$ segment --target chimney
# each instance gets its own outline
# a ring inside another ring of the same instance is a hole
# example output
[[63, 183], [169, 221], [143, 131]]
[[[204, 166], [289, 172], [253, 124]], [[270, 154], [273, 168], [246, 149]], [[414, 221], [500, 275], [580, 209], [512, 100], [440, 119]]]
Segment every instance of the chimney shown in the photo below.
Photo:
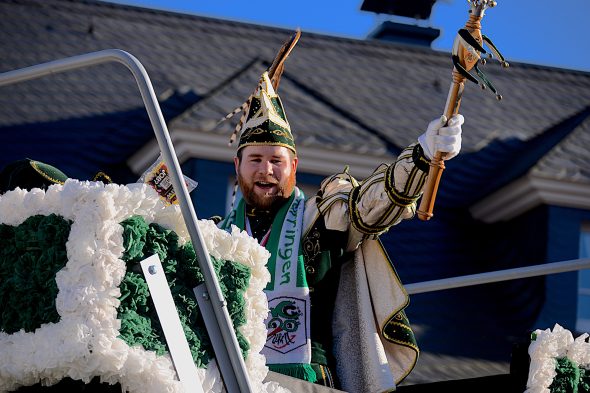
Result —
[[440, 34], [440, 30], [429, 27], [420, 26], [416, 23], [421, 20], [429, 20], [432, 8], [436, 0], [364, 0], [361, 6], [361, 11], [366, 11], [378, 14], [392, 15], [394, 17], [410, 18], [415, 20], [416, 24], [412, 24], [387, 20], [381, 23], [374, 31], [369, 34], [367, 38], [420, 46], [425, 46], [430, 47], [432, 43]]

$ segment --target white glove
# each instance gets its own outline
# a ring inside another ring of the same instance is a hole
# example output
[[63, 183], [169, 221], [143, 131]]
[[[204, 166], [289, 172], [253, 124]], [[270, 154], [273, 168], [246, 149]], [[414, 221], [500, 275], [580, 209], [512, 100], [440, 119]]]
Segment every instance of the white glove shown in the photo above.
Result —
[[461, 146], [461, 136], [462, 130], [461, 126], [464, 122], [464, 116], [457, 114], [451, 117], [446, 126], [447, 120], [445, 115], [430, 122], [425, 133], [419, 136], [418, 140], [427, 158], [431, 160], [437, 151], [446, 153], [445, 160], [448, 160], [454, 157], [460, 152]]

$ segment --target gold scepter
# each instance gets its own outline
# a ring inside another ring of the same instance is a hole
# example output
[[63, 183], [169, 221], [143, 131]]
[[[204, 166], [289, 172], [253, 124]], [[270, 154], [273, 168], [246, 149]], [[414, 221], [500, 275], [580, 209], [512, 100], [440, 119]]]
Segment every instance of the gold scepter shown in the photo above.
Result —
[[[444, 114], [448, 120], [454, 115], [458, 113], [464, 88], [464, 83], [466, 79], [479, 85], [484, 89], [489, 88], [496, 96], [499, 101], [502, 97], [478, 66], [478, 63], [485, 64], [487, 59], [481, 57], [481, 54], [487, 54], [486, 50], [482, 46], [484, 42], [505, 68], [509, 66], [490, 39], [481, 33], [481, 21], [487, 8], [495, 7], [497, 3], [493, 0], [467, 0], [470, 4], [469, 18], [464, 27], [459, 30], [454, 42], [452, 50], [453, 69], [452, 74], [452, 80], [445, 107]], [[444, 161], [446, 153], [436, 152], [430, 163], [429, 172], [420, 205], [417, 211], [419, 218], [424, 221], [432, 219], [436, 195], [442, 174], [445, 168]], [[477, 77], [471, 74], [470, 70], [475, 70]], [[493, 57], [491, 53], [488, 57]]]

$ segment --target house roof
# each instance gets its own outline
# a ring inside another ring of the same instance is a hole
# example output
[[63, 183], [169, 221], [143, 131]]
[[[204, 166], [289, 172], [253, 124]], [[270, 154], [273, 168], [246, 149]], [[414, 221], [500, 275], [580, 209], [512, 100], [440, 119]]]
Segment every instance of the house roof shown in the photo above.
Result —
[[532, 167], [531, 172], [534, 176], [544, 177], [556, 180], [565, 180], [575, 182], [586, 182], [590, 177], [590, 172], [587, 165], [588, 153], [588, 146], [590, 146], [590, 104], [584, 110], [578, 123], [569, 135], [562, 140], [557, 144]]
[[[212, 123], [243, 102], [255, 85], [255, 79], [267, 66], [282, 43], [293, 32], [283, 29], [95, 1], [50, 0], [1, 0], [1, 13], [7, 16], [0, 27], [0, 71], [6, 71], [65, 57], [108, 48], [124, 49], [137, 57], [146, 67], [159, 97], [190, 92], [196, 97], [204, 97], [206, 102], [195, 101], [188, 113], [172, 113], [167, 121], [182, 117], [182, 126], [198, 130], [209, 130]], [[380, 160], [396, 154], [399, 149], [414, 141], [430, 120], [443, 110], [449, 84], [451, 67], [448, 53], [394, 43], [334, 37], [303, 32], [302, 38], [287, 62], [280, 90], [297, 141], [302, 146], [365, 155], [370, 151]], [[463, 137], [463, 153], [478, 152], [494, 141], [512, 139], [528, 141], [563, 120], [581, 111], [590, 100], [590, 73], [516, 63], [506, 70], [489, 62], [485, 70], [505, 99], [498, 103], [490, 92], [482, 92], [474, 85], [467, 85], [461, 108], [466, 118]], [[100, 115], [142, 109], [141, 99], [128, 72], [117, 65], [99, 65], [91, 72], [79, 70], [3, 88], [0, 98], [0, 127], [95, 117], [100, 124]], [[133, 139], [127, 143], [136, 148], [153, 139], [150, 129], [135, 130], [128, 136], [123, 130], [106, 137], [105, 145], [122, 138]], [[121, 150], [113, 143], [105, 151], [103, 163], [97, 158], [97, 168], [128, 157], [130, 149]], [[42, 146], [59, 132], [54, 130], [51, 135], [30, 137]], [[20, 151], [14, 150], [2, 156], [2, 164], [16, 158]], [[574, 181], [590, 182], [587, 172], [578, 172]], [[55, 157], [74, 154], [53, 146]], [[78, 130], [70, 130], [57, 138], [71, 139]], [[579, 151], [579, 161], [589, 157], [590, 152]], [[544, 165], [537, 169], [542, 172], [551, 170]], [[20, 143], [18, 134], [11, 143]], [[234, 123], [221, 129], [230, 131]], [[85, 155], [80, 152], [71, 162]], [[565, 156], [558, 160], [562, 163], [569, 158]]]
[[[447, 163], [434, 220], [426, 226], [417, 220], [402, 223], [383, 238], [388, 250], [392, 250], [403, 283], [473, 273], [499, 267], [492, 262], [505, 261], [507, 267], [514, 267], [514, 261], [538, 262], [543, 257], [520, 250], [517, 256], [509, 244], [480, 261], [473, 261], [487, 245], [480, 242], [487, 232], [502, 233], [518, 230], [499, 223], [489, 228], [472, 219], [466, 208], [525, 173], [590, 186], [590, 173], [583, 164], [590, 161], [589, 138], [590, 73], [518, 63], [505, 70], [490, 62], [484, 69], [505, 99], [498, 102], [492, 94], [468, 83], [460, 109], [465, 118], [462, 154]], [[238, 117], [216, 127], [216, 121], [242, 103], [291, 31], [263, 26], [94, 1], [50, 0], [0, 0], [0, 72], [108, 48], [120, 48], [139, 58], [149, 74], [171, 132], [180, 135], [182, 144], [190, 133], [224, 146]], [[318, 161], [333, 153], [344, 164], [363, 156], [369, 163], [391, 160], [403, 146], [413, 142], [433, 118], [443, 111], [452, 72], [449, 53], [388, 42], [348, 39], [304, 32], [286, 64], [279, 91], [301, 155], [318, 154]], [[129, 164], [138, 150], [156, 143], [137, 88], [127, 71], [119, 65], [105, 64], [83, 69], [0, 88], [0, 127], [3, 137], [0, 166], [25, 155], [54, 164], [72, 177], [88, 178], [101, 169], [124, 180], [135, 179], [138, 171]], [[538, 306], [538, 299], [526, 297], [539, 291], [539, 281], [500, 283], [480, 291], [471, 288], [414, 296], [408, 312], [427, 350], [406, 383], [427, 382], [507, 372], [511, 333], [524, 330]], [[483, 308], [489, 319], [469, 320]], [[470, 345], [458, 345], [447, 337], [463, 337]], [[519, 308], [515, 314], [501, 308], [507, 303]], [[502, 342], [493, 339], [500, 321]], [[454, 304], [459, 312], [451, 312], [441, 304]], [[462, 245], [453, 241], [458, 233], [465, 237]], [[431, 264], [433, 250], [442, 258]], [[436, 369], [441, 362], [449, 368]], [[475, 334], [468, 329], [479, 326]]]

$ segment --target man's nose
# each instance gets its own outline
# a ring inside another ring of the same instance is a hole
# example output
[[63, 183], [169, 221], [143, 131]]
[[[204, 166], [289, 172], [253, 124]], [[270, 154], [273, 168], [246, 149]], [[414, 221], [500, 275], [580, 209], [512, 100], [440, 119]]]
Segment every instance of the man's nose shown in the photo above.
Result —
[[274, 173], [273, 172], [273, 167], [271, 162], [269, 161], [262, 161], [259, 167], [259, 171], [264, 174], [266, 175]]

